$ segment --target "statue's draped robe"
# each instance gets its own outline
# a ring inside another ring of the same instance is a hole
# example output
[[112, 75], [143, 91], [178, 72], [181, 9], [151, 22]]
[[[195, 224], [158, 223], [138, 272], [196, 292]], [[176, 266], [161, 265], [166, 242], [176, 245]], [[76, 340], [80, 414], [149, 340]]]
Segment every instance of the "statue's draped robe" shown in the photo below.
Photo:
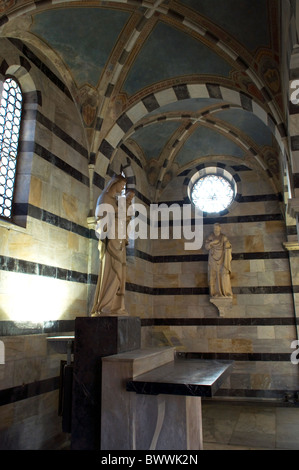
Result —
[[[124, 299], [126, 276], [126, 239], [119, 238], [118, 229], [118, 208], [116, 198], [108, 195], [110, 194], [102, 194], [98, 200], [96, 214], [98, 221], [96, 229], [96, 233], [99, 239], [98, 248], [99, 248], [100, 268], [95, 295], [94, 302], [91, 313], [92, 316], [101, 315], [126, 315]], [[108, 222], [108, 228], [103, 226], [99, 217], [99, 211], [98, 209], [100, 204], [108, 204], [104, 207], [110, 207], [110, 211], [105, 218]], [[101, 232], [104, 228], [107, 234], [106, 238], [101, 239]], [[112, 225], [114, 229], [111, 235], [111, 229]]]
[[231, 269], [232, 251], [231, 245], [226, 236], [221, 233], [218, 237], [213, 233], [206, 239], [205, 246], [209, 252], [208, 271], [210, 294], [211, 297], [232, 297], [231, 283], [230, 278]]

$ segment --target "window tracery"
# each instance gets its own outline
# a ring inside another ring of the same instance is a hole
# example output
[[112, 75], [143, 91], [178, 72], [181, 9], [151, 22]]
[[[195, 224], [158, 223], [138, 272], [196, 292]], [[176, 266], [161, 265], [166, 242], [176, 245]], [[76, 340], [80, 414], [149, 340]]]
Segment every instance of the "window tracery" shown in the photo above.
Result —
[[13, 78], [9, 77], [4, 80], [0, 104], [0, 192], [0, 216], [11, 219], [12, 217], [12, 211], [13, 197], [15, 186], [17, 158], [21, 119], [22, 109], [22, 93], [19, 85]]
[[195, 206], [204, 212], [211, 213], [217, 213], [229, 207], [234, 198], [234, 190], [232, 184], [227, 179], [222, 176], [214, 174], [208, 174], [198, 179], [193, 186], [191, 193], [191, 198]]

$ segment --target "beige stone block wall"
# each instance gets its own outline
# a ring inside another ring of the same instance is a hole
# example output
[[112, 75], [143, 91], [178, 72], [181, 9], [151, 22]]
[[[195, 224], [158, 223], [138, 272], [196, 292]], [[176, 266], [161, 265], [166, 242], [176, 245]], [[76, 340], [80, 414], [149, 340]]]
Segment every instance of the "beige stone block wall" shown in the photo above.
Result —
[[68, 437], [62, 433], [61, 424], [61, 418], [58, 414], [58, 405], [59, 401], [58, 390], [54, 385], [58, 380], [60, 369], [60, 361], [65, 357], [55, 352], [49, 348], [46, 334], [31, 334], [22, 336], [5, 336], [1, 338], [5, 346], [5, 364], [0, 364], [0, 391], [6, 390], [6, 397], [10, 394], [21, 399], [13, 399], [0, 407], [0, 449], [5, 450], [35, 450], [46, 448], [49, 441], [59, 438], [63, 443]]
[[[89, 286], [87, 281], [88, 269], [89, 236], [87, 222], [89, 202], [88, 164], [85, 133], [77, 108], [68, 96], [46, 74], [46, 69], [40, 70], [32, 61], [30, 72], [35, 88], [41, 99], [36, 107], [37, 112], [35, 122], [33, 111], [27, 121], [22, 138], [26, 140], [25, 148], [19, 155], [21, 162], [21, 183], [16, 186], [16, 201], [23, 205], [17, 209], [27, 212], [27, 216], [18, 215], [13, 223], [0, 220], [0, 259], [0, 326], [7, 323], [20, 332], [27, 329], [32, 322], [39, 325], [45, 321], [74, 320], [76, 316], [86, 315]], [[65, 356], [49, 351], [45, 334], [0, 336], [5, 346], [5, 364], [0, 364], [0, 388], [2, 400], [0, 408], [0, 449], [42, 449], [52, 439], [61, 437], [61, 419], [58, 415], [58, 379], [60, 368], [60, 360]], [[2, 42], [1, 53], [12, 63], [20, 64], [20, 50], [8, 41]], [[30, 102], [26, 110], [33, 110]], [[7, 403], [2, 401], [9, 396]]]
[[[74, 143], [84, 149], [85, 142], [83, 130], [79, 116], [72, 103], [62, 92], [57, 92], [57, 88], [44, 76], [38, 76], [37, 81], [42, 93], [44, 88], [48, 89], [39, 111], [44, 120], [37, 119], [34, 142], [54, 156], [50, 162], [40, 154], [34, 154], [31, 169], [29, 199], [29, 212], [25, 228], [4, 222], [0, 226], [1, 245], [0, 254], [7, 262], [7, 268], [0, 273], [4, 280], [1, 291], [2, 300], [2, 319], [11, 319], [11, 311], [16, 309], [16, 295], [10, 298], [12, 290], [11, 285], [19, 285], [26, 298], [40, 305], [40, 317], [45, 318], [41, 302], [35, 300], [39, 290], [45, 291], [44, 300], [49, 317], [47, 319], [57, 318], [60, 313], [65, 318], [74, 318], [79, 314], [86, 314], [87, 292], [86, 282], [73, 282], [71, 273], [81, 273], [87, 277], [89, 243], [87, 225], [87, 217], [89, 209], [89, 186], [83, 182], [88, 176], [87, 158], [80, 153]], [[67, 170], [70, 166], [83, 177], [81, 182]], [[61, 131], [56, 131], [54, 127], [48, 126], [47, 122], [54, 123]], [[66, 270], [60, 278], [57, 272], [60, 268]], [[30, 312], [24, 300], [24, 310]], [[62, 132], [70, 138], [61, 138]], [[55, 159], [63, 163], [56, 165]], [[52, 280], [48, 277], [52, 269]], [[45, 267], [48, 272], [45, 277]], [[48, 95], [52, 91], [51, 99]], [[86, 228], [86, 235], [82, 234]], [[70, 280], [66, 281], [67, 276]]]

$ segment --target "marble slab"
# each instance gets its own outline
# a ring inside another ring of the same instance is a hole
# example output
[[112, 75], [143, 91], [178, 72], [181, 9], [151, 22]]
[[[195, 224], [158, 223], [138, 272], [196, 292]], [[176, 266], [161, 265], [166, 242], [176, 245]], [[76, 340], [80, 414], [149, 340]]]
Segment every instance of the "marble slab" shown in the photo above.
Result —
[[176, 359], [175, 361], [157, 368], [144, 374], [139, 375], [132, 380], [127, 381], [126, 386], [126, 390], [135, 392], [139, 394], [157, 395], [161, 394], [193, 396], [202, 397], [212, 397], [217, 391], [223, 382], [231, 372], [233, 367], [233, 361], [202, 360], [190, 359]]
[[173, 362], [175, 357], [175, 348], [171, 347], [158, 347], [156, 348], [149, 348], [139, 349], [109, 356], [102, 359], [102, 364], [120, 364], [123, 369], [129, 366], [129, 374], [126, 379], [135, 377], [146, 373], [160, 367]]

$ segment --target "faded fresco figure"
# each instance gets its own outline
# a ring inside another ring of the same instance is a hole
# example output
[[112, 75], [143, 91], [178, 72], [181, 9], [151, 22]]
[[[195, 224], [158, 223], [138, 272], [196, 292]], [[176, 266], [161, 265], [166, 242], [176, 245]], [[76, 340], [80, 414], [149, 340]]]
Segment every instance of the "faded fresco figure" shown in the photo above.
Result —
[[[119, 212], [120, 198], [126, 199], [128, 205], [131, 201], [134, 194], [131, 190], [125, 196], [122, 194], [126, 186], [126, 178], [121, 175], [117, 175], [112, 178], [106, 186], [98, 199], [95, 214], [97, 221], [96, 234], [99, 239], [98, 243], [100, 262], [100, 270], [98, 278], [94, 300], [94, 304], [91, 311], [91, 316], [102, 316], [129, 315], [126, 311], [124, 298], [125, 294], [126, 274], [126, 246], [128, 242], [127, 236], [122, 236], [127, 233], [126, 228], [129, 222], [126, 216], [126, 211], [127, 207], [126, 203], [122, 206], [124, 210]], [[105, 217], [103, 217], [103, 208], [105, 208]]]
[[211, 297], [225, 297], [232, 298], [231, 279], [230, 280], [231, 271], [232, 249], [231, 245], [227, 237], [221, 233], [221, 229], [220, 225], [216, 223], [214, 226], [214, 230], [205, 241], [205, 248], [209, 251], [208, 268], [208, 275], [210, 294]]

